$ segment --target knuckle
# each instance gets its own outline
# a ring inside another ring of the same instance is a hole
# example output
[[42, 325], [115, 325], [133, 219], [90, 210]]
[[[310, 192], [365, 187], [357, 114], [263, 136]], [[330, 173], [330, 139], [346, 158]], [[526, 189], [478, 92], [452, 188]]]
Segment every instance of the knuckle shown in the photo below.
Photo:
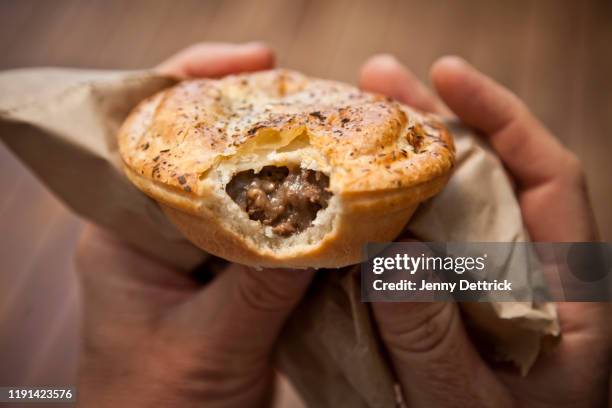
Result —
[[[525, 148], [527, 147], [532, 134], [524, 129], [525, 125], [525, 118], [528, 113], [528, 111], [519, 110], [508, 119], [503, 126], [497, 133], [499, 139], [504, 139], [499, 141], [498, 151], [503, 159], [510, 157], [518, 157], [524, 155]], [[511, 137], [506, 136], [511, 135]]]
[[586, 178], [581, 161], [576, 154], [566, 149], [563, 153], [562, 157], [559, 161], [559, 170], [557, 176], [555, 177], [556, 181], [560, 187], [565, 188], [577, 189], [581, 191], [586, 191]]
[[[267, 358], [258, 356], [254, 357], [233, 354], [219, 353], [218, 349], [204, 348], [193, 352], [166, 346], [162, 344], [153, 348], [152, 352], [161, 357], [150, 362], [147, 373], [155, 381], [178, 390], [196, 395], [206, 401], [226, 400], [230, 397], [251, 392], [255, 389], [264, 387], [270, 379], [266, 374], [269, 370]], [[174, 375], [168, 375], [169, 371]]]
[[416, 309], [413, 317], [408, 317], [397, 321], [391, 326], [386, 328], [381, 334], [384, 340], [387, 344], [394, 352], [402, 354], [427, 353], [431, 352], [438, 348], [448, 336], [450, 329], [458, 317], [456, 308], [454, 304], [449, 302], [443, 303], [435, 303], [422, 310]]
[[581, 160], [578, 157], [575, 153], [568, 151], [566, 155], [565, 163], [565, 167], [570, 175], [575, 180], [580, 182], [584, 180], [584, 172]]
[[268, 275], [256, 270], [247, 268], [238, 272], [243, 274], [238, 284], [238, 292], [241, 299], [252, 309], [265, 312], [277, 312], [284, 311], [292, 307], [295, 302], [295, 298], [287, 291], [282, 282], [276, 279], [267, 279]]

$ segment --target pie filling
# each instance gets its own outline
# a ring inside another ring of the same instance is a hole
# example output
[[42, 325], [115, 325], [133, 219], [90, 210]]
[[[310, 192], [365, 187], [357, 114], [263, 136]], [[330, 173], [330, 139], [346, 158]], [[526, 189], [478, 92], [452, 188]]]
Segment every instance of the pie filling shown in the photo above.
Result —
[[226, 186], [226, 192], [248, 215], [250, 219], [258, 221], [267, 226], [271, 226], [274, 233], [281, 236], [290, 236], [306, 229], [311, 225], [319, 210], [326, 208], [332, 194], [328, 191], [329, 183], [329, 177], [321, 172], [297, 167], [293, 168], [272, 166], [266, 166], [257, 174], [252, 170], [244, 171], [236, 174]]

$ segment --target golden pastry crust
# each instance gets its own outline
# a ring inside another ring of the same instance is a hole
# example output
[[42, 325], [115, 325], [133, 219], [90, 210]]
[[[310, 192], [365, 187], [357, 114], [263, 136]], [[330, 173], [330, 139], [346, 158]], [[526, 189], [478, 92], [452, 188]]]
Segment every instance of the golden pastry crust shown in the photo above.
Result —
[[[186, 235], [205, 250], [231, 260], [257, 266], [314, 267], [337, 267], [356, 262], [361, 258], [361, 246], [367, 241], [392, 240], [408, 220], [418, 203], [437, 193], [444, 186], [454, 164], [454, 149], [452, 139], [445, 127], [433, 116], [420, 113], [382, 96], [363, 92], [347, 84], [310, 78], [294, 71], [274, 70], [257, 73], [229, 76], [219, 80], [204, 79], [185, 81], [142, 102], [129, 116], [119, 131], [119, 147], [127, 175], [142, 190], [160, 203], [170, 217]], [[249, 169], [259, 170], [266, 165], [283, 165], [287, 163], [323, 172], [329, 176], [329, 189], [335, 197], [314, 230], [290, 239], [271, 236], [263, 225], [248, 218], [232, 201], [223, 197], [224, 186], [235, 173]]]

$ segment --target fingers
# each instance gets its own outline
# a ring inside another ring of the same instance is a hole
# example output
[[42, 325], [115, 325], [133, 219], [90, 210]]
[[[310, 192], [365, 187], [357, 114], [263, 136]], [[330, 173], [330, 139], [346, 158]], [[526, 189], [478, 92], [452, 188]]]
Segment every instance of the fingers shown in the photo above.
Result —
[[201, 328], [203, 337], [209, 347], [227, 352], [228, 355], [266, 356], [270, 353], [284, 323], [307, 289], [314, 274], [314, 270], [295, 270], [265, 269], [259, 270], [234, 264], [223, 272], [199, 294], [184, 306], [185, 317], [189, 326]]
[[536, 241], [594, 241], [598, 239], [598, 232], [586, 190], [586, 185], [579, 161], [535, 118], [515, 95], [472, 67], [462, 59], [455, 57], [445, 57], [435, 63], [431, 71], [432, 80], [439, 94], [446, 104], [462, 121], [486, 134], [495, 150], [521, 188], [519, 197], [523, 218], [532, 238]]
[[444, 302], [427, 303], [423, 302], [381, 302], [372, 304], [374, 314], [383, 341], [388, 351], [404, 394], [406, 405], [411, 407], [430, 406], [448, 407], [481, 406], [510, 406], [510, 399], [506, 392], [474, 349], [462, 325], [456, 303]]
[[408, 105], [421, 110], [437, 113], [445, 113], [446, 109], [436, 96], [423, 84], [415, 76], [415, 75], [402, 65], [391, 55], [378, 55], [370, 58], [363, 66], [360, 75], [360, 86], [365, 90], [383, 94], [398, 100]]
[[205, 386], [197, 385], [200, 395], [206, 395], [211, 406], [213, 400], [234, 402], [223, 406], [264, 406], [263, 400], [270, 395], [269, 389], [273, 376], [270, 361], [273, 348], [287, 318], [306, 290], [314, 272], [301, 270], [256, 270], [233, 264], [220, 274], [197, 294], [166, 316], [164, 327], [166, 343], [172, 346], [178, 344], [182, 349], [172, 354], [178, 368], [185, 367], [196, 374], [194, 378], [206, 378]]
[[576, 160], [538, 120], [530, 113], [522, 102], [511, 92], [475, 69], [462, 59], [457, 57], [444, 57], [437, 61], [431, 69], [432, 81], [439, 95], [451, 110], [464, 122], [489, 136], [491, 144], [517, 180], [524, 188], [544, 183], [556, 177], [565, 176], [569, 173], [576, 174]]
[[193, 45], [179, 52], [155, 68], [160, 73], [177, 77], [181, 79], [201, 77], [217, 77], [233, 73], [246, 72], [268, 69], [274, 67], [275, 57], [273, 51], [266, 45], [256, 42], [241, 44], [219, 43], [202, 43]]

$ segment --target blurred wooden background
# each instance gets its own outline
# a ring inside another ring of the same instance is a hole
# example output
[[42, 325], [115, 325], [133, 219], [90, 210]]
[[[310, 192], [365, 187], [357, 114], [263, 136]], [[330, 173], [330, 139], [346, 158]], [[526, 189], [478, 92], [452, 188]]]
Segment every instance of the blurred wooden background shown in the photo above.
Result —
[[[298, 69], [312, 75], [355, 82], [360, 64], [372, 53], [392, 52], [426, 82], [429, 65], [439, 56], [448, 53], [459, 54], [516, 92], [568, 147], [583, 160], [597, 219], [604, 238], [612, 241], [612, 23], [612, 1], [517, 0], [504, 2], [484, 0], [451, 1], [352, 0], [248, 0], [212, 1], [110, 0], [14, 1], [0, 0], [0, 69], [34, 66], [59, 66], [124, 69], [143, 68], [152, 66], [183, 47], [198, 41], [266, 41], [276, 49], [279, 65]], [[0, 150], [0, 298], [0, 385], [68, 382], [72, 378], [76, 339], [77, 295], [72, 272], [71, 255], [81, 224], [26, 171], [1, 145]]]

